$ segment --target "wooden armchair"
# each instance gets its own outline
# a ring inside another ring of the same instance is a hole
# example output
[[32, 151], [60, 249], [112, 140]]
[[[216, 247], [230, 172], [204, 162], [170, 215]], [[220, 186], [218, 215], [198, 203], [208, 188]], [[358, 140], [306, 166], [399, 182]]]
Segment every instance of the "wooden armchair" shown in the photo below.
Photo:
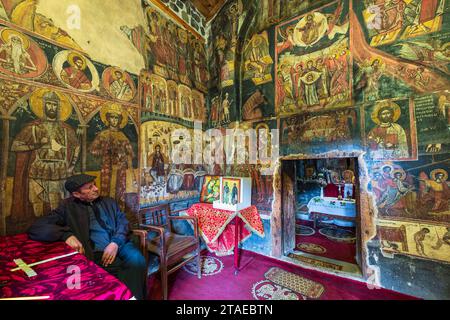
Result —
[[[147, 259], [148, 251], [158, 256], [160, 260], [160, 270], [164, 301], [167, 300], [168, 292], [168, 275], [174, 272], [193, 259], [197, 258], [198, 279], [201, 279], [200, 243], [197, 218], [193, 217], [186, 217], [170, 216], [170, 209], [168, 204], [141, 209], [138, 214], [139, 228], [147, 231], [145, 241], [141, 241], [140, 245]], [[171, 222], [174, 220], [189, 220], [193, 220], [194, 232], [193, 236], [180, 235], [172, 232]]]

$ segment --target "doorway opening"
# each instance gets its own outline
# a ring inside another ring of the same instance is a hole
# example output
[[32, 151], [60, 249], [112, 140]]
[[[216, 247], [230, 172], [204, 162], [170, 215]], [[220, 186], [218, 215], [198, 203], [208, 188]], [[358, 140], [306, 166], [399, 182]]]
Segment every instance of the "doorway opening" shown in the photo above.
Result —
[[284, 215], [294, 216], [295, 222], [290, 224], [288, 234], [295, 234], [295, 241], [286, 242], [290, 246], [284, 248], [284, 256], [316, 267], [353, 274], [361, 277], [361, 251], [359, 246], [360, 232], [359, 192], [360, 194], [358, 158], [352, 157], [338, 158], [302, 159], [282, 161], [283, 177], [290, 177], [288, 181], [282, 181], [282, 198]]

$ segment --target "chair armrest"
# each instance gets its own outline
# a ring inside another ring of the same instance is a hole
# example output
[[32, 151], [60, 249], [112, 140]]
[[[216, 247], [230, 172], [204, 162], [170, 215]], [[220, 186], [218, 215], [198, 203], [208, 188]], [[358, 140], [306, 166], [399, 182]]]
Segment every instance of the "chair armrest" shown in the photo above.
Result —
[[146, 242], [147, 234], [148, 233], [146, 230], [138, 229], [133, 229], [135, 230], [131, 230], [132, 234], [137, 236], [139, 239], [139, 247], [145, 258], [147, 258]]
[[194, 228], [194, 236], [197, 238], [199, 236], [198, 225], [198, 219], [197, 217], [185, 216], [171, 216], [167, 218], [170, 220], [193, 220]]
[[146, 229], [148, 230], [146, 231], [154, 231], [158, 233], [159, 233], [160, 239], [160, 243], [161, 249], [164, 249], [161, 255], [165, 257], [167, 249], [165, 247], [165, 229], [162, 227], [152, 225], [140, 224], [139, 223], [139, 228]]

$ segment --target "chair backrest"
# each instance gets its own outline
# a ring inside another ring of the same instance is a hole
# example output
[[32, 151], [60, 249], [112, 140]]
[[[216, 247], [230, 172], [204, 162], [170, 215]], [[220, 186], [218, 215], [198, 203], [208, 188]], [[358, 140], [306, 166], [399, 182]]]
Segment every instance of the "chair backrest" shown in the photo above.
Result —
[[140, 209], [138, 215], [139, 224], [159, 226], [171, 231], [171, 226], [170, 222], [168, 218], [170, 215], [170, 208], [168, 204], [164, 204], [156, 206]]

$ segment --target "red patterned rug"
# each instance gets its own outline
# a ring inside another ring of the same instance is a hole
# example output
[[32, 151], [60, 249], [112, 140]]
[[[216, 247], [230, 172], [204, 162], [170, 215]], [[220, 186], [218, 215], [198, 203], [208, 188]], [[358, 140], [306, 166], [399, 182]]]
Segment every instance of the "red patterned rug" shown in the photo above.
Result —
[[[251, 252], [241, 250], [241, 266], [245, 266], [236, 276], [234, 275], [233, 256], [219, 257], [205, 251], [203, 260], [207, 262], [208, 266], [202, 266], [202, 279], [197, 279], [195, 263], [183, 268], [169, 276], [169, 300], [283, 300], [302, 300], [306, 299], [335, 300], [368, 300], [415, 299], [412, 297], [384, 289], [369, 289], [366, 284], [312, 270], [308, 270], [292, 264], [283, 262]], [[159, 280], [153, 277], [149, 280], [150, 294], [150, 299], [161, 299]]]
[[[330, 227], [318, 226], [315, 233], [311, 235], [296, 235], [296, 249], [302, 251], [312, 254], [349, 263], [356, 264], [355, 256], [356, 254], [356, 247], [354, 241], [340, 241], [335, 237], [333, 237], [334, 233], [326, 232], [323, 231], [334, 230]], [[298, 220], [296, 227], [303, 226], [312, 228], [312, 222], [302, 220]], [[352, 228], [337, 227], [337, 230], [343, 230], [343, 232], [347, 232], [347, 230], [351, 230]]]

